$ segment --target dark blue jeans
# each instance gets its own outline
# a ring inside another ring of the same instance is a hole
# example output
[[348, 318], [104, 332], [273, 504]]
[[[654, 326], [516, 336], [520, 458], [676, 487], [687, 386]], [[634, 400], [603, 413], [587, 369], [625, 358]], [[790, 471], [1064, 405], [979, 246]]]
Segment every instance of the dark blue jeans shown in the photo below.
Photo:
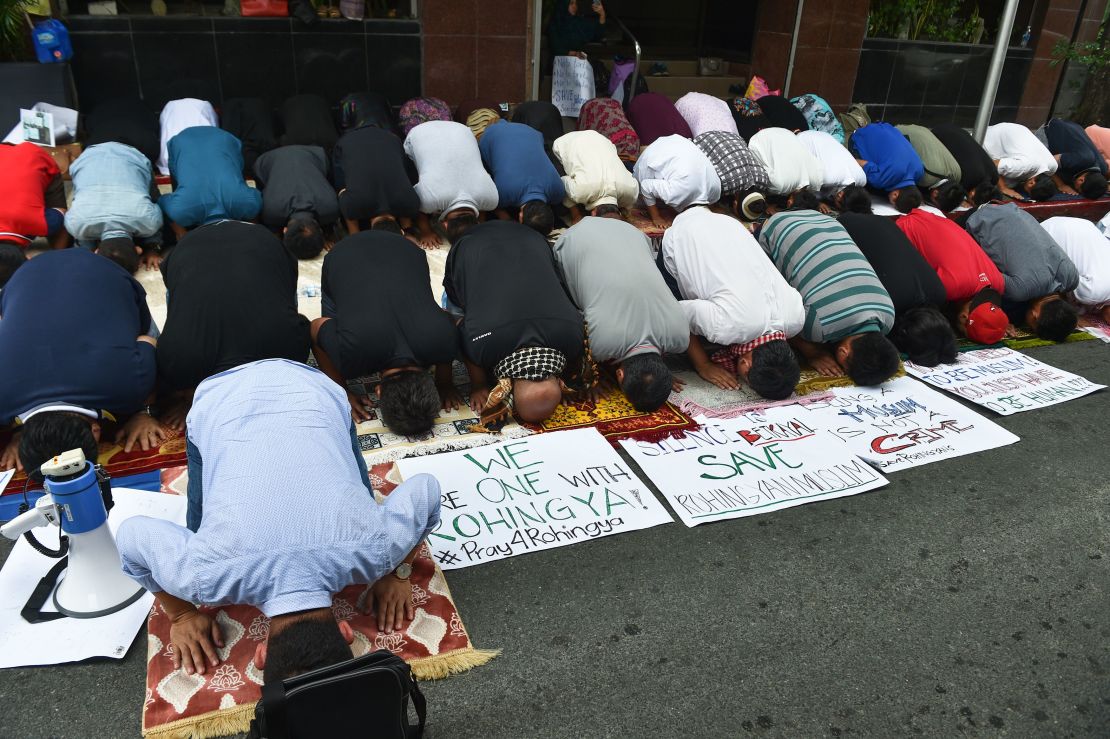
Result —
[[[187, 437], [187, 509], [186, 524], [188, 529], [194, 533], [198, 531], [202, 519], [203, 497], [203, 489], [202, 476], [203, 472], [201, 455], [195, 445]], [[373, 490], [369, 480], [368, 470], [359, 447], [355, 426], [353, 421], [350, 426], [350, 431], [352, 439], [352, 450], [362, 477], [363, 483], [373, 497]]]

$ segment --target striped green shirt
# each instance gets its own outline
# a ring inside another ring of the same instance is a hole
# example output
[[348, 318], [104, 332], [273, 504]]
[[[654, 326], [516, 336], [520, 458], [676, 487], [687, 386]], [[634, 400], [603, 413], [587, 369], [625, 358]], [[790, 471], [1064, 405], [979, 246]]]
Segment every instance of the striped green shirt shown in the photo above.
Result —
[[811, 210], [779, 212], [765, 222], [759, 237], [760, 244], [786, 279], [802, 296], [807, 316], [800, 336], [809, 341], [821, 343], [837, 341], [851, 335], [879, 331], [886, 335], [893, 325], [895, 311], [890, 298], [870, 264], [843, 227], [833, 218]]

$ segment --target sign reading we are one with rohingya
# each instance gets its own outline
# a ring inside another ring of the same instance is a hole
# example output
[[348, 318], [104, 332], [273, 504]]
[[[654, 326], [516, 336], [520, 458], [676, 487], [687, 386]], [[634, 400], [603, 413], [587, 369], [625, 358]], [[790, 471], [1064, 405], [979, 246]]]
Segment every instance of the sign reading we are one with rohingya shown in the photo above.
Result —
[[443, 570], [456, 569], [535, 551], [570, 545], [583, 541], [672, 522], [670, 515], [594, 428], [547, 433], [448, 454], [402, 459], [397, 464], [403, 479], [422, 472], [435, 476], [441, 484], [441, 523], [427, 538], [433, 555]]
[[700, 419], [701, 429], [686, 432], [685, 437], [652, 442], [625, 440], [620, 443], [667, 499], [684, 523], [691, 527], [706, 522], [754, 515], [821, 500], [856, 494], [886, 485], [886, 479], [863, 460], [846, 450], [842, 443], [797, 419], [768, 424], [741, 418], [733, 419]]

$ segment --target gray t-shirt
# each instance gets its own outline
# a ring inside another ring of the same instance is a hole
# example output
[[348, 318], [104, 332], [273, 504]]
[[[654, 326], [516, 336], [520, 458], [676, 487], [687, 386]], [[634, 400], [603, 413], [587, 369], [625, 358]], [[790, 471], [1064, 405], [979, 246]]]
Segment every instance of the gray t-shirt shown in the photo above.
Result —
[[650, 243], [646, 236], [628, 223], [612, 218], [587, 217], [566, 231], [554, 245], [554, 255], [571, 298], [582, 311], [588, 324], [591, 350], [596, 359], [621, 361], [631, 356], [648, 353], [678, 353], [687, 350], [690, 335], [688, 323], [677, 301], [665, 283], [652, 257]]
[[269, 228], [275, 229], [284, 227], [293, 213], [303, 211], [314, 213], [320, 225], [328, 225], [337, 221], [339, 217], [338, 199], [334, 188], [327, 178], [327, 157], [323, 148], [318, 146], [290, 145], [271, 150], [258, 158], [253, 166], [262, 190], [263, 202], [260, 220]]
[[1079, 275], [1075, 266], [1063, 250], [1032, 216], [1012, 203], [999, 205], [988, 204], [980, 207], [967, 220], [966, 227], [1003, 274], [1005, 279], [1004, 297], [1013, 301], [1027, 301], [1053, 293], [1073, 291], [1078, 285]]

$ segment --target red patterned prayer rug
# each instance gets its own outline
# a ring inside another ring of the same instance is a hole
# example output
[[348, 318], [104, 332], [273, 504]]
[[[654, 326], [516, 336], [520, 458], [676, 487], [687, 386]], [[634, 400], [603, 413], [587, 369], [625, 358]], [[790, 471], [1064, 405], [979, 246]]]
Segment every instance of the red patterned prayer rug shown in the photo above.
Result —
[[[99, 463], [105, 466], [112, 477], [117, 478], [185, 464], [186, 458], [186, 449], [184, 433], [175, 431], [159, 448], [143, 451], [137, 447], [129, 453], [125, 453], [122, 447], [110, 441], [102, 441], [99, 448]], [[4, 495], [17, 494], [23, 491], [26, 478], [25, 473], [17, 473], [4, 490]], [[117, 429], [111, 424], [106, 424], [103, 429], [102, 439], [110, 440], [114, 438]], [[10, 432], [0, 432], [0, 448], [6, 446], [10, 438]], [[28, 489], [36, 490], [41, 488], [41, 484], [32, 482]]]
[[[156, 602], [148, 619], [148, 668], [143, 716], [143, 736], [152, 739], [204, 739], [246, 732], [261, 694], [262, 674], [252, 662], [257, 644], [267, 638], [269, 619], [249, 605], [202, 609], [220, 622], [225, 645], [219, 652], [221, 665], [205, 675], [188, 675], [181, 669], [173, 670], [169, 618]], [[356, 634], [352, 649], [356, 656], [379, 649], [388, 649], [407, 661], [418, 680], [440, 679], [485, 664], [499, 652], [473, 648], [445, 579], [425, 544], [413, 565], [412, 579], [416, 617], [401, 632], [379, 633], [370, 616], [360, 613], [356, 606], [364, 587], [352, 585], [334, 598], [332, 608], [336, 618], [348, 621]], [[392, 463], [376, 465], [371, 477], [374, 489], [387, 496], [397, 483], [386, 479]], [[173, 485], [180, 477], [180, 472], [164, 484]]]
[[679, 432], [697, 428], [697, 423], [669, 402], [655, 412], [640, 412], [634, 408], [619, 388], [609, 386], [596, 404], [590, 401], [584, 401], [560, 405], [552, 416], [540, 424], [522, 424], [535, 432], [543, 432], [588, 427], [593, 426], [615, 446], [619, 439], [633, 438], [646, 441], [656, 441]]

